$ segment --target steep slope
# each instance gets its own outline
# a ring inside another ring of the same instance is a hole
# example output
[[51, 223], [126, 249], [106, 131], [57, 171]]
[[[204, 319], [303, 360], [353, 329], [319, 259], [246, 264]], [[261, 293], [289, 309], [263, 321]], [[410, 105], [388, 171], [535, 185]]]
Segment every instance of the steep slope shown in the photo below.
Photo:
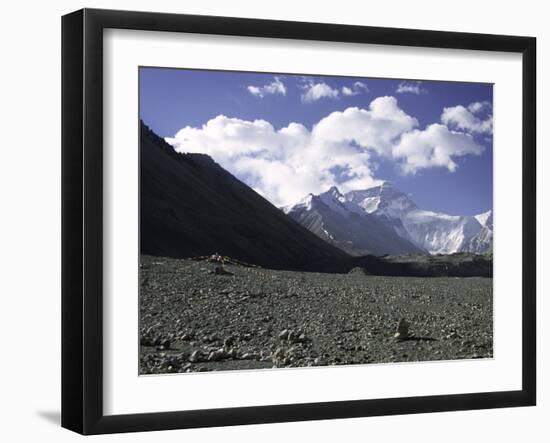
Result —
[[419, 209], [413, 201], [406, 195], [387, 182], [379, 186], [359, 191], [352, 191], [345, 195], [346, 199], [360, 207], [367, 213], [387, 221], [401, 237], [409, 240], [432, 254], [448, 254], [457, 252], [484, 253], [492, 249], [492, 212], [488, 212], [477, 216], [455, 216]]
[[329, 263], [348, 257], [344, 252], [328, 244], [284, 214], [270, 203], [218, 165], [208, 156], [200, 154], [178, 154], [163, 140], [142, 124], [141, 130], [140, 229], [142, 254], [180, 258], [206, 255], [217, 253], [268, 268], [296, 270], [320, 270]]
[[393, 254], [422, 253], [422, 249], [414, 245], [411, 241], [396, 234], [392, 226], [367, 213], [361, 208], [348, 200], [339, 192], [337, 188], [333, 187], [326, 192], [318, 195], [311, 194], [295, 205], [283, 208], [284, 212], [322, 239], [355, 256], [370, 254], [376, 255]]

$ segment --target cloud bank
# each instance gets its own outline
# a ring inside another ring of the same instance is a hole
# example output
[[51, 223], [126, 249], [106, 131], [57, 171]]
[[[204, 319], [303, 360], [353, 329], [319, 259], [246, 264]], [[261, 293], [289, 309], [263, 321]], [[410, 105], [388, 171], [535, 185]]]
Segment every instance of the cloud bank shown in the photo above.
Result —
[[310, 130], [300, 123], [292, 123], [278, 130], [265, 120], [245, 120], [219, 115], [200, 127], [184, 127], [172, 138], [165, 139], [179, 152], [193, 152], [210, 154], [220, 165], [242, 180], [274, 204], [280, 206], [294, 203], [309, 193], [320, 193], [336, 184], [343, 192], [371, 187], [380, 183], [374, 175], [377, 157], [394, 161], [404, 174], [413, 174], [426, 168], [443, 167], [452, 172], [458, 167], [453, 158], [470, 154], [478, 155], [483, 152], [483, 147], [476, 143], [472, 135], [465, 132], [452, 130], [439, 122], [419, 130], [417, 120], [403, 111], [394, 97], [377, 97], [366, 109], [350, 107], [342, 111], [333, 112], [320, 120]]

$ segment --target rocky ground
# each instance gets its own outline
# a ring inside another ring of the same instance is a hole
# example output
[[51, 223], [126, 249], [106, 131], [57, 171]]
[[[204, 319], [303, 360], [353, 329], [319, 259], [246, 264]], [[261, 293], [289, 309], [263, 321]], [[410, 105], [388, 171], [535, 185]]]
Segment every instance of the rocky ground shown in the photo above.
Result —
[[[492, 321], [492, 279], [478, 277], [464, 278], [452, 277], [430, 278], [370, 276], [355, 268], [347, 274], [307, 273], [269, 270], [239, 265], [224, 265], [203, 261], [142, 256], [140, 268], [140, 374], [150, 374], [258, 368], [289, 367], [482, 358], [492, 357], [493, 350]], [[401, 322], [399, 338], [394, 337]]]

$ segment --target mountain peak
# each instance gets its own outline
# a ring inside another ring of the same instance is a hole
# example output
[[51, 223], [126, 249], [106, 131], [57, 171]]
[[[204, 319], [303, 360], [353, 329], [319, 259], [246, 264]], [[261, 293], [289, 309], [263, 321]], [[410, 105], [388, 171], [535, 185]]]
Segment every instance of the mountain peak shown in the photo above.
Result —
[[349, 216], [350, 208], [348, 208], [348, 202], [345, 196], [340, 192], [336, 186], [332, 186], [331, 188], [323, 193], [319, 194], [317, 197], [323, 204], [327, 206], [331, 209], [345, 216]]
[[[343, 242], [345, 251], [365, 251], [359, 247], [354, 249], [348, 244], [367, 244], [364, 234], [354, 230], [361, 224], [372, 223], [367, 230], [372, 238], [367, 240], [373, 241], [376, 236], [387, 239], [395, 246], [401, 241], [400, 248], [409, 252], [415, 248], [420, 251], [426, 251], [433, 254], [463, 251], [481, 253], [492, 248], [492, 210], [475, 216], [453, 216], [419, 209], [409, 195], [401, 191], [390, 182], [386, 181], [374, 187], [361, 190], [350, 191], [342, 195], [336, 186], [332, 186], [326, 191], [318, 195], [309, 195], [307, 205], [302, 202], [286, 212], [322, 237]], [[386, 225], [393, 234], [385, 234], [381, 237], [381, 228], [375, 228], [373, 219]], [[393, 249], [383, 244], [374, 249], [387, 252]], [[335, 214], [345, 217], [345, 222]], [[396, 240], [395, 235], [401, 238]], [[312, 215], [307, 215], [308, 210]]]
[[343, 197], [343, 195], [336, 186], [332, 186], [326, 191], [318, 195], [321, 197], [322, 196], [330, 196], [338, 199], [341, 197]]
[[386, 221], [369, 214], [342, 194], [336, 186], [332, 186], [327, 190], [317, 195], [310, 195], [293, 206], [282, 209], [290, 216], [324, 240], [339, 247], [345, 251], [354, 255], [397, 253], [419, 253], [423, 251], [408, 240], [400, 236]]
[[372, 213], [376, 211], [382, 212], [394, 216], [404, 211], [409, 211], [417, 208], [415, 204], [410, 197], [398, 189], [390, 181], [385, 181], [380, 185], [362, 190], [349, 191], [346, 195], [347, 199], [360, 207], [368, 213]]
[[480, 224], [485, 227], [489, 227], [492, 228], [493, 220], [492, 216], [493, 216], [492, 210], [490, 210], [483, 213], [476, 215], [475, 216], [475, 217]]

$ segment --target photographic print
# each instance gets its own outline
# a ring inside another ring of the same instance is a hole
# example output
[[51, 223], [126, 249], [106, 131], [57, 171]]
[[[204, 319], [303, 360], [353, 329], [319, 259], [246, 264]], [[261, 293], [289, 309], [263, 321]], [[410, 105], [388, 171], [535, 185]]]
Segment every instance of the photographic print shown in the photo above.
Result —
[[140, 144], [139, 375], [214, 371], [286, 368], [490, 358], [493, 354], [493, 84], [423, 80], [143, 67], [139, 69]]

